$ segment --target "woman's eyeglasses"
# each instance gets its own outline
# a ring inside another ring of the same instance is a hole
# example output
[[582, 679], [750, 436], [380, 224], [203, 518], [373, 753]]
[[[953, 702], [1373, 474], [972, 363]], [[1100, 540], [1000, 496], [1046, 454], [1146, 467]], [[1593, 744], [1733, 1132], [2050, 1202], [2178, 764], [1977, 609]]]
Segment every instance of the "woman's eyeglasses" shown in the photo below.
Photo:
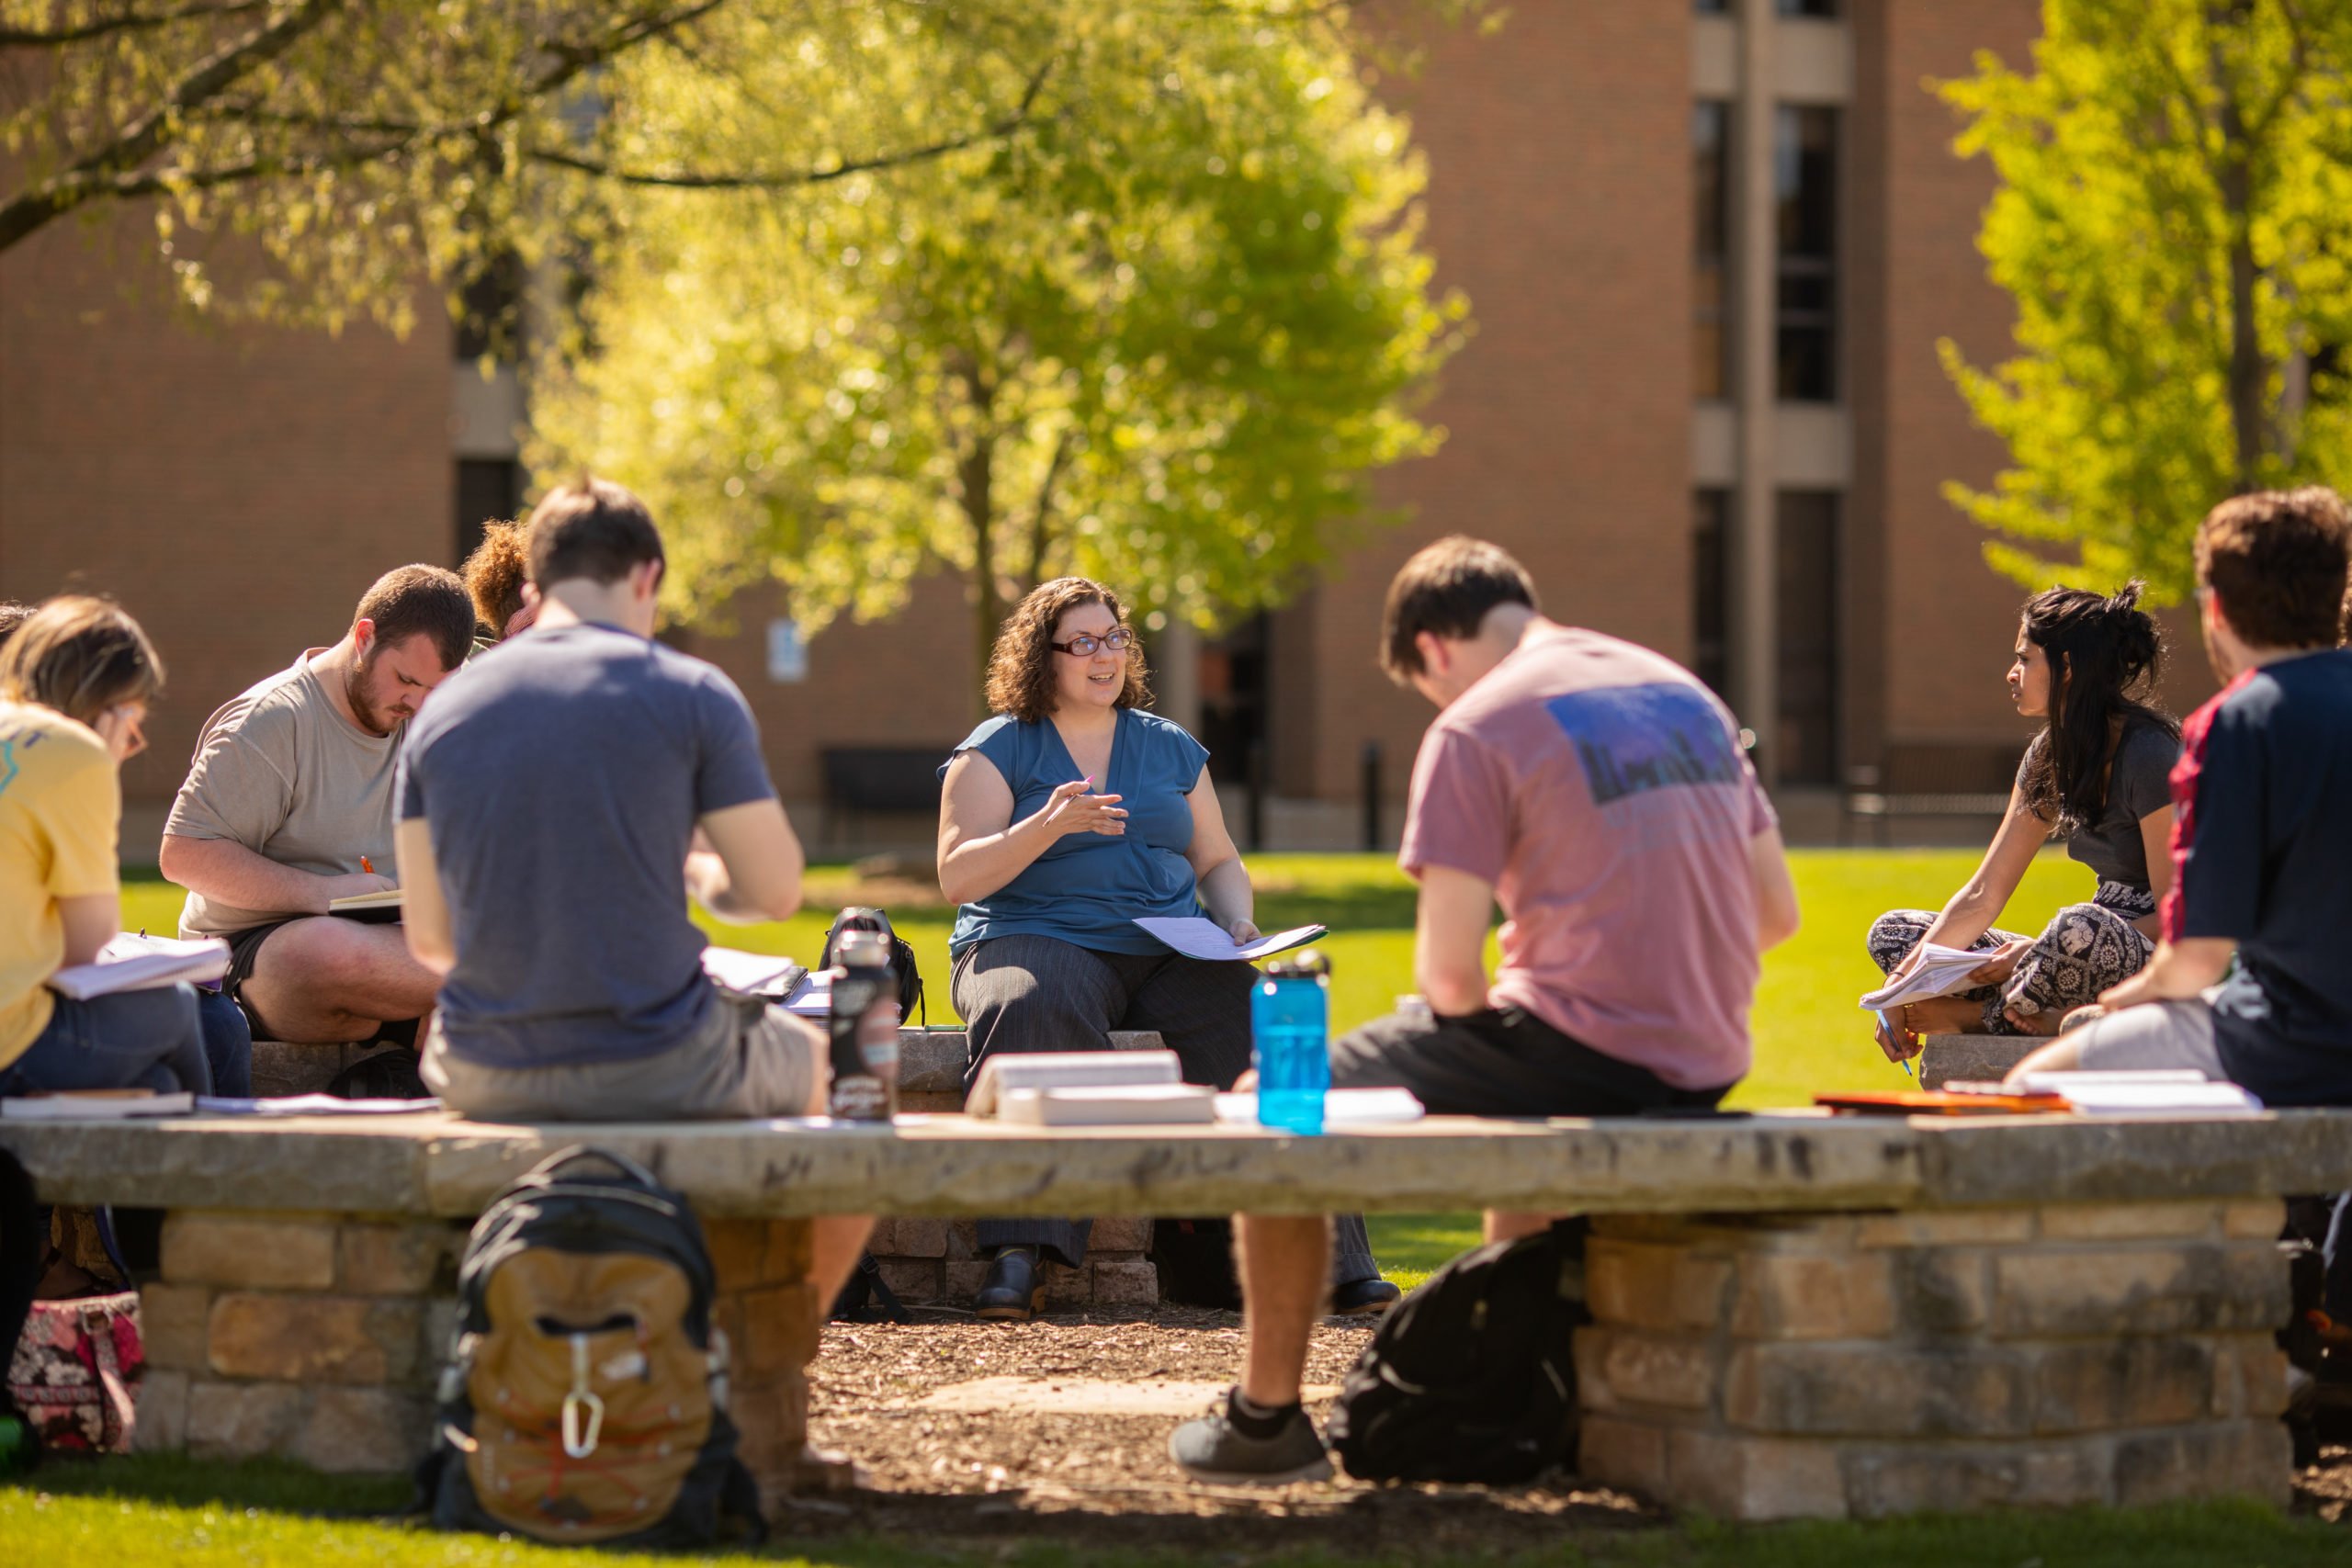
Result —
[[1136, 645], [1137, 638], [1129, 629], [1121, 626], [1102, 637], [1083, 633], [1066, 642], [1050, 642], [1048, 646], [1056, 651], [1083, 658], [1092, 656], [1099, 649], [1107, 649], [1114, 652], [1125, 652]]

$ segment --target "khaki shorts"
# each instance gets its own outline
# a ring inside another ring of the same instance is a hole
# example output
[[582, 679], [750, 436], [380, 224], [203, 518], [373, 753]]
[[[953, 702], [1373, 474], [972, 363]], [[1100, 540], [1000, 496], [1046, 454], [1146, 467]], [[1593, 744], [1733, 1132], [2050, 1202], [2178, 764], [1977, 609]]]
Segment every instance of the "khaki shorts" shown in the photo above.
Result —
[[506, 1069], [472, 1063], [448, 1051], [437, 1014], [424, 1048], [420, 1077], [447, 1107], [479, 1120], [621, 1122], [798, 1116], [808, 1112], [813, 1089], [822, 1086], [823, 1038], [814, 1027], [763, 1000], [721, 993], [703, 1027], [681, 1044], [647, 1058]]
[[2194, 1068], [2218, 1083], [2230, 1077], [2218, 1055], [2212, 1009], [2207, 999], [2170, 1000], [2132, 1006], [2107, 1014], [2068, 1033], [2079, 1041], [2077, 1063], [2081, 1070], [2097, 1071]]

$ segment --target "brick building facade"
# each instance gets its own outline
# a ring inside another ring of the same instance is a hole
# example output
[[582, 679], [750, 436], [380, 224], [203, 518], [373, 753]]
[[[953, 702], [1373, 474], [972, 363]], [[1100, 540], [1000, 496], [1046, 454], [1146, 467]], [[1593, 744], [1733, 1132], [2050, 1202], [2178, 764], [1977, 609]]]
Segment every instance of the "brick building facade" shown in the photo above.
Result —
[[[1722, 686], [1795, 807], [1858, 780], [1999, 788], [2027, 727], [2008, 710], [2001, 680], [2021, 592], [1982, 564], [1979, 535], [1939, 493], [1948, 479], [1984, 484], [2001, 463], [1937, 364], [1940, 337], [1984, 365], [2007, 353], [2009, 311], [1973, 247], [1991, 171], [1953, 156], [1954, 117], [1922, 84], [1967, 72], [1979, 49], [2023, 64], [2038, 19], [2030, 0], [1543, 0], [1513, 6], [1499, 32], [1431, 31], [1420, 72], [1381, 87], [1409, 113], [1430, 170], [1428, 241], [1478, 323], [1428, 413], [1450, 432], [1442, 452], [1381, 477], [1382, 498], [1409, 520], [1353, 551], [1290, 606], [1210, 642], [1154, 638], [1170, 708], [1210, 737], [1221, 780], [1260, 780], [1269, 843], [1345, 845], [1360, 840], [1367, 746], [1374, 746], [1388, 837], [1428, 708], [1379, 676], [1372, 660], [1382, 590], [1398, 561], [1428, 538], [1460, 530], [1496, 538], [1533, 569], [1552, 615], [1655, 645]], [[437, 310], [403, 343], [359, 326], [334, 336], [183, 325], [160, 308], [131, 213], [110, 234], [60, 225], [0, 258], [0, 596], [34, 597], [75, 585], [114, 592], [153, 629], [173, 666], [172, 693], [127, 781], [127, 854], [149, 845], [200, 721], [220, 700], [339, 632], [359, 589], [393, 563], [456, 558], [467, 521], [515, 486], [512, 377], [483, 382]], [[971, 723], [969, 610], [953, 581], [930, 577], [891, 624], [834, 626], [801, 647], [763, 593], [680, 640], [729, 670], [753, 701], [777, 783], [813, 842], [829, 749], [945, 746]], [[2166, 700], [2182, 710], [2210, 689], [2191, 623], [2175, 612]], [[876, 818], [835, 836], [923, 838], [919, 822]]]

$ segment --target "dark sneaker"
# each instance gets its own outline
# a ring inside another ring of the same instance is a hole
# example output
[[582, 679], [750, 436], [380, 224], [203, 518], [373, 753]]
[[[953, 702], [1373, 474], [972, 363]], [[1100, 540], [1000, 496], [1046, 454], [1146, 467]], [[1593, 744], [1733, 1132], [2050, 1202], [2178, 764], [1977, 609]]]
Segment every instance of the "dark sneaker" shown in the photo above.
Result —
[[1044, 1285], [1038, 1278], [1036, 1248], [1023, 1247], [1006, 1247], [998, 1252], [981, 1288], [974, 1299], [975, 1315], [981, 1320], [1020, 1322], [1029, 1321], [1043, 1305]]
[[1329, 1479], [1333, 1473], [1326, 1448], [1310, 1417], [1295, 1406], [1286, 1424], [1271, 1438], [1252, 1438], [1237, 1430], [1230, 1418], [1228, 1405], [1179, 1427], [1169, 1440], [1170, 1456], [1192, 1479], [1211, 1483], [1272, 1485]]
[[1375, 1278], [1344, 1283], [1334, 1288], [1332, 1308], [1336, 1314], [1366, 1314], [1381, 1313], [1401, 1298], [1402, 1291], [1395, 1284], [1383, 1279]]

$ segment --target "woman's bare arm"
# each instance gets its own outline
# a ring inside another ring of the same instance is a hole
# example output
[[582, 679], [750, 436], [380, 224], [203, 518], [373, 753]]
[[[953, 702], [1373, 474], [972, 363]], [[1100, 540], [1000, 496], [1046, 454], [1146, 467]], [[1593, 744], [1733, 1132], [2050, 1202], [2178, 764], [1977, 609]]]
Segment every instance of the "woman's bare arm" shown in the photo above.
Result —
[[1254, 893], [1244, 864], [1224, 820], [1219, 799], [1204, 765], [1187, 798], [1194, 828], [1186, 856], [1195, 876], [1200, 900], [1211, 918], [1238, 942], [1248, 942], [1261, 934], [1254, 921]]
[[1922, 947], [1928, 942], [1965, 950], [1993, 926], [2050, 832], [2052, 823], [2036, 814], [2014, 786], [2008, 808], [1976, 873], [1949, 900], [1923, 937]]
[[1041, 809], [1018, 824], [1012, 821], [1014, 795], [1001, 773], [984, 755], [967, 750], [951, 761], [943, 790], [937, 871], [943, 897], [955, 904], [970, 903], [992, 895], [1029, 867], [1055, 840], [1072, 832], [1091, 831], [1114, 837], [1124, 833], [1126, 812], [1119, 807], [1120, 796], [1087, 794], [1091, 780], [1080, 779], [1057, 787]]

